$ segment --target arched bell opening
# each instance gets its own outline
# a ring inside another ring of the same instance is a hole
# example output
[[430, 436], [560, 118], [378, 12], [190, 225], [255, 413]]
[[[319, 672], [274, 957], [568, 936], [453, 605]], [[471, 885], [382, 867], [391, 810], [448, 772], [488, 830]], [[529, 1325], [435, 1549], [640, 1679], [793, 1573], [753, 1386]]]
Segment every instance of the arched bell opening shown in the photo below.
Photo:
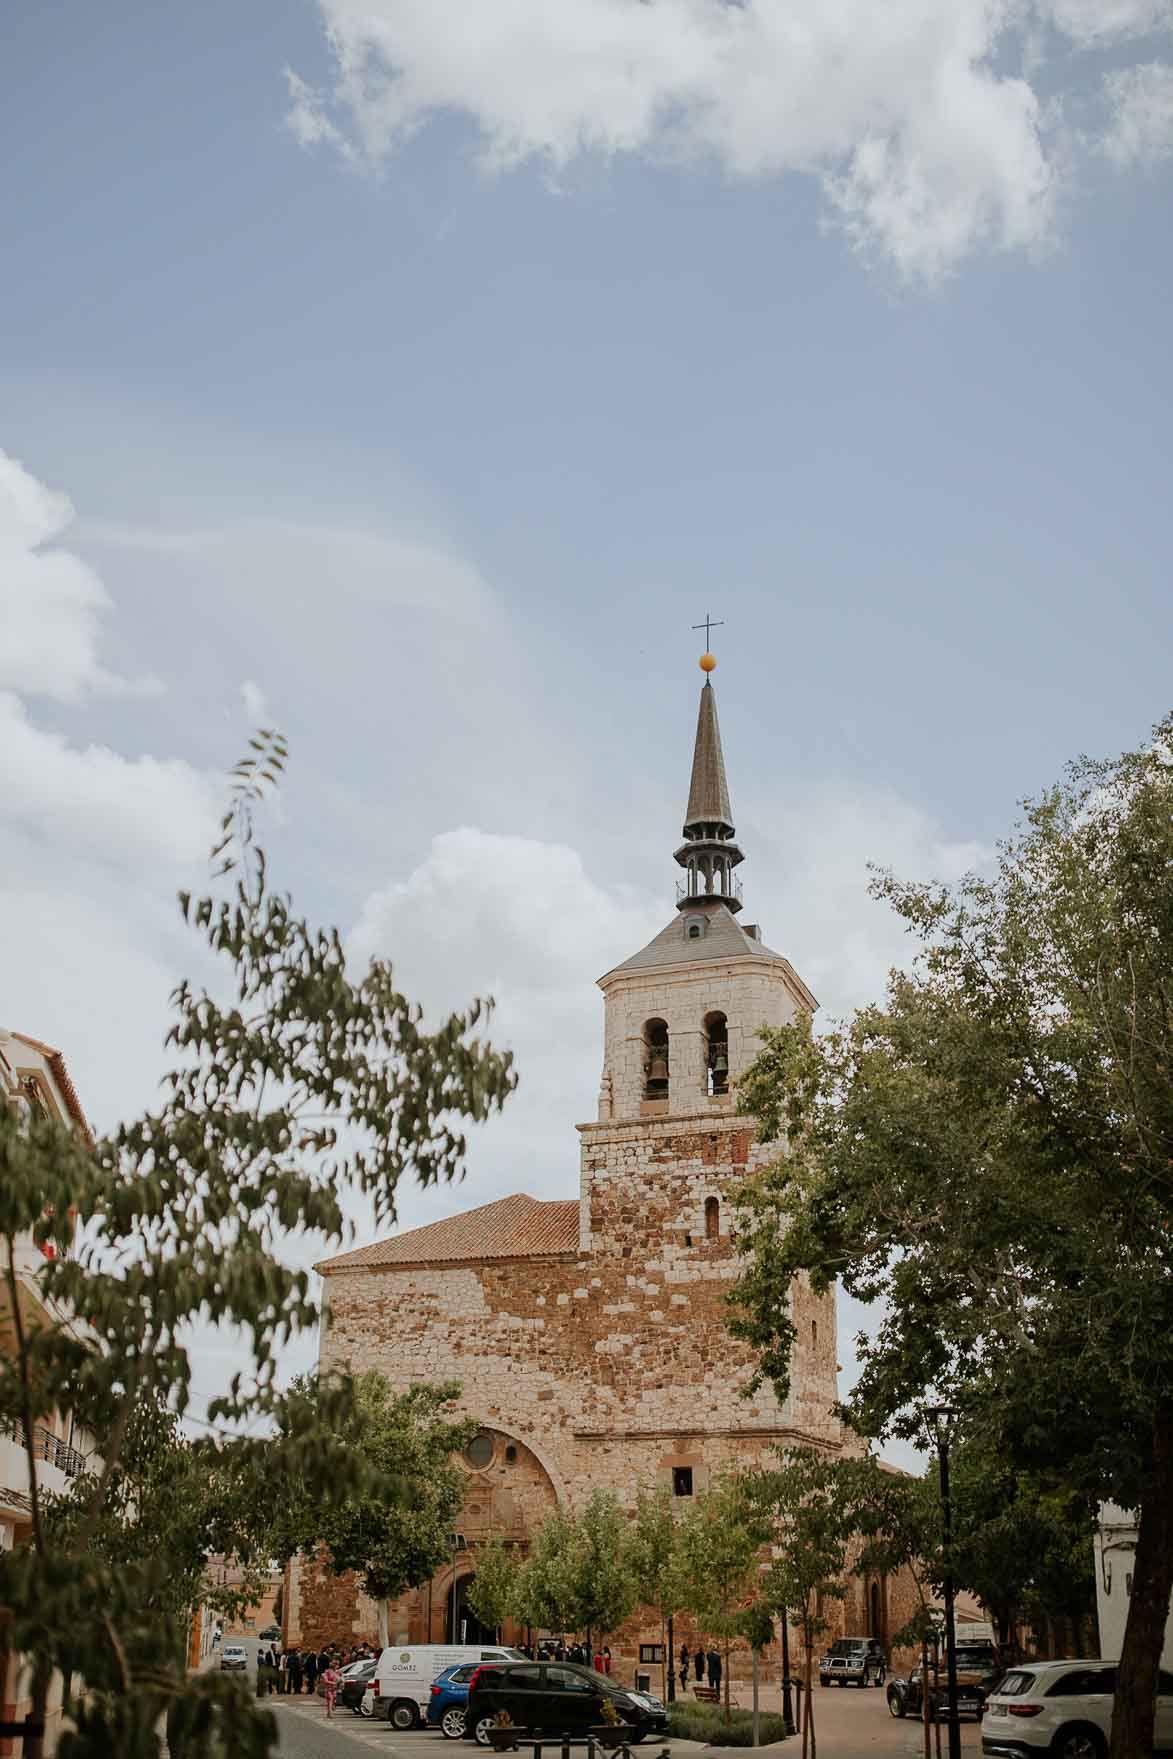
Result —
[[643, 1035], [645, 1050], [644, 1064], [645, 1078], [645, 1099], [667, 1098], [669, 1090], [669, 1039], [667, 1023], [663, 1019], [653, 1018], [645, 1023]]
[[709, 1196], [704, 1203], [705, 1237], [710, 1240], [718, 1240], [720, 1233], [720, 1205], [717, 1196]]
[[705, 1049], [705, 1080], [706, 1090], [710, 1095], [719, 1096], [729, 1092], [729, 1065], [728, 1024], [725, 1014], [719, 1011], [712, 1011], [704, 1017]]

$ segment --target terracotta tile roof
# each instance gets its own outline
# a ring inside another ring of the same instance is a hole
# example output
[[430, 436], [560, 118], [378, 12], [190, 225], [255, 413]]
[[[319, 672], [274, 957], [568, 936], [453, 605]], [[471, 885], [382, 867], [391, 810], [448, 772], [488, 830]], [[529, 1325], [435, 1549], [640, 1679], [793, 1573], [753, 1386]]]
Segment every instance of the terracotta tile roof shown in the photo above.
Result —
[[92, 1144], [93, 1136], [79, 1098], [60, 1051], [28, 1035], [14, 1031], [11, 1036], [43, 1056], [49, 1064], [50, 1070], [73, 1120], [78, 1126], [85, 1140]]
[[576, 1253], [579, 1240], [579, 1204], [577, 1200], [539, 1200], [523, 1194], [516, 1194], [334, 1257], [314, 1267], [324, 1275], [341, 1269], [428, 1265], [533, 1257]]

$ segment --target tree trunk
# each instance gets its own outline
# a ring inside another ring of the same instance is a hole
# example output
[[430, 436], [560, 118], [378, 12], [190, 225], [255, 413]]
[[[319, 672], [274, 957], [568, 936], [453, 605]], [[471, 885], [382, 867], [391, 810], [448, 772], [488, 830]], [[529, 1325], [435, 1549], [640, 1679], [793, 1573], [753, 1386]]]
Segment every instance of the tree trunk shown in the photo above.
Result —
[[1173, 1586], [1173, 1403], [1159, 1408], [1154, 1424], [1152, 1462], [1140, 1503], [1138, 1535], [1133, 1570], [1133, 1583], [1116, 1683], [1110, 1752], [1111, 1759], [1130, 1759], [1153, 1751], [1157, 1675]]
[[726, 1639], [723, 1652], [724, 1660], [724, 1701], [725, 1719], [728, 1726], [731, 1722], [731, 1705], [729, 1660], [730, 1648], [730, 1640]]
[[51, 1675], [46, 1677], [34, 1677], [31, 1699], [31, 1716], [40, 1731], [23, 1737], [22, 1751], [26, 1759], [43, 1759], [46, 1750], [44, 1730], [51, 1680]]
[[378, 1636], [381, 1651], [389, 1646], [389, 1603], [387, 1599], [381, 1597], [377, 1602], [377, 1614]]
[[803, 1759], [816, 1759], [816, 1735], [813, 1711], [812, 1685], [814, 1636], [811, 1620], [807, 1620], [808, 1627], [805, 1633], [805, 1666]]
[[928, 1641], [922, 1637], [921, 1670], [921, 1685], [922, 1697], [921, 1712], [923, 1743], [923, 1759], [931, 1759], [931, 1739], [928, 1686], [929, 1677], [928, 1662]]

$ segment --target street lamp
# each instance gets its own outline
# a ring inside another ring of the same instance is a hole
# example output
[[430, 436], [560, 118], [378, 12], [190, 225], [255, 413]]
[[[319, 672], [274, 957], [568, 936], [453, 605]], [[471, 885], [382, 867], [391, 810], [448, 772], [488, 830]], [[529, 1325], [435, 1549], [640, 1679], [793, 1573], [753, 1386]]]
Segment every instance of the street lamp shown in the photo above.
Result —
[[457, 1635], [458, 1600], [456, 1570], [457, 1552], [467, 1550], [467, 1541], [463, 1534], [454, 1531], [448, 1535], [452, 1564], [450, 1643], [455, 1646], [458, 1640]]
[[945, 1609], [945, 1629], [948, 1717], [948, 1759], [960, 1759], [961, 1751], [958, 1712], [954, 1594], [952, 1554], [952, 1516], [949, 1473], [949, 1444], [951, 1432], [958, 1414], [956, 1408], [943, 1405], [927, 1408], [924, 1415], [938, 1452], [940, 1493], [943, 1529], [943, 1593]]

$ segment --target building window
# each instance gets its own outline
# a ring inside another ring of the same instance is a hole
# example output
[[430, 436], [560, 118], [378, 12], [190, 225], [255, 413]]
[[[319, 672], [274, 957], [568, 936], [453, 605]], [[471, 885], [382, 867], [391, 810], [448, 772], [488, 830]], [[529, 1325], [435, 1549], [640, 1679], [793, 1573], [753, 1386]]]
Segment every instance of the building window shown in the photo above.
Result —
[[494, 1454], [494, 1448], [491, 1436], [486, 1432], [482, 1431], [474, 1437], [467, 1447], [464, 1456], [469, 1465], [478, 1470], [484, 1469], [491, 1464]]
[[722, 1095], [728, 1092], [729, 1076], [728, 1029], [726, 1016], [720, 1010], [707, 1013], [703, 1023], [705, 1039], [705, 1067], [704, 1076], [706, 1091], [712, 1095]]
[[818, 1341], [818, 1327], [817, 1320], [812, 1320], [811, 1325], [811, 1335], [812, 1347], [817, 1347]]
[[665, 1020], [654, 1018], [645, 1023], [644, 1032], [645, 1056], [645, 1097], [649, 1099], [666, 1098], [669, 1091], [669, 1047], [668, 1028]]
[[679, 1467], [673, 1467], [673, 1492], [676, 1497], [691, 1497], [693, 1493], [693, 1469], [689, 1467]]
[[719, 1238], [720, 1228], [720, 1217], [719, 1200], [714, 1196], [710, 1196], [705, 1203], [705, 1229], [706, 1237], [711, 1240]]
[[518, 1456], [517, 1446], [511, 1443], [506, 1446], [504, 1453], [505, 1460], [508, 1464], [512, 1464], [516, 1463]]

